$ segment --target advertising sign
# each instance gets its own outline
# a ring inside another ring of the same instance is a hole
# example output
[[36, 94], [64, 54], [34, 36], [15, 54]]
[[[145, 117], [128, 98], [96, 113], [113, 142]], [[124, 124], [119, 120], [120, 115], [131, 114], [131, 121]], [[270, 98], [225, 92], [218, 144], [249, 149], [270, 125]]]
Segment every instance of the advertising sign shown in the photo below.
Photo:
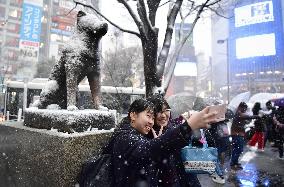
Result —
[[27, 61], [38, 61], [39, 46], [41, 29], [42, 6], [42, 1], [36, 1], [38, 2], [30, 1], [24, 1], [23, 6], [22, 19], [21, 23], [20, 40], [19, 46], [20, 50], [20, 58]]
[[275, 43], [275, 36], [274, 32], [269, 34], [265, 34], [249, 36], [250, 37], [237, 38], [236, 41], [236, 55], [237, 59], [247, 58], [252, 57], [272, 56], [276, 54]]
[[265, 2], [261, 2], [248, 5], [237, 8], [233, 11], [235, 11], [235, 27], [239, 27], [253, 24], [266, 22], [273, 21], [274, 21], [273, 9], [273, 5], [272, 1], [263, 1]]
[[[244, 77], [255, 76], [259, 79], [265, 79], [266, 73], [264, 77], [259, 74], [259, 72], [276, 72], [278, 71], [283, 72], [284, 68], [284, 37], [283, 26], [284, 24], [282, 7], [284, 6], [283, 1], [275, 0], [260, 0], [256, 1], [246, 0], [240, 2], [232, 13], [235, 13], [235, 19], [229, 19], [229, 26], [228, 49], [228, 61], [230, 65], [230, 73], [231, 81], [234, 82], [245, 81]], [[241, 75], [243, 76], [236, 76]]]

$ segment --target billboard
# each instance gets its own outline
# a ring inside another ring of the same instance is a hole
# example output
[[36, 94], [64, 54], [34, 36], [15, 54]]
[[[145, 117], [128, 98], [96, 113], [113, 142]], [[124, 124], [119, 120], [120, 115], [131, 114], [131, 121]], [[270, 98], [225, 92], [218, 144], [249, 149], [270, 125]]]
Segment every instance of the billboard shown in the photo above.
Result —
[[253, 24], [266, 22], [273, 21], [274, 21], [273, 10], [273, 5], [272, 1], [265, 1], [263, 2], [262, 2], [251, 4], [237, 8], [234, 10], [235, 20], [235, 27], [239, 27]]
[[[197, 67], [196, 63], [195, 50], [193, 44], [193, 35], [192, 33], [186, 41], [177, 58], [177, 61], [174, 73], [175, 76], [197, 76]], [[175, 26], [175, 44], [177, 44], [181, 41], [183, 37], [189, 33], [192, 27], [192, 23], [186, 23], [180, 24], [182, 23], [176, 23]]]
[[20, 59], [26, 61], [38, 61], [39, 51], [40, 38], [41, 30], [42, 5], [42, 0], [35, 1], [29, 0], [25, 0], [23, 3], [22, 19], [21, 23], [20, 38], [19, 46], [20, 50]]
[[239, 59], [261, 56], [273, 56], [276, 54], [275, 43], [275, 34], [273, 33], [269, 33], [271, 34], [266, 34], [256, 35], [245, 37], [237, 38], [236, 41], [236, 58]]
[[281, 1], [277, 0], [260, 0], [256, 2], [255, 0], [243, 0], [232, 12], [233, 16], [229, 21], [228, 55], [230, 67], [231, 79], [234, 79], [236, 74], [249, 73], [253, 72], [253, 73], [279, 70], [280, 71], [284, 71], [284, 43], [283, 18], [281, 7]]

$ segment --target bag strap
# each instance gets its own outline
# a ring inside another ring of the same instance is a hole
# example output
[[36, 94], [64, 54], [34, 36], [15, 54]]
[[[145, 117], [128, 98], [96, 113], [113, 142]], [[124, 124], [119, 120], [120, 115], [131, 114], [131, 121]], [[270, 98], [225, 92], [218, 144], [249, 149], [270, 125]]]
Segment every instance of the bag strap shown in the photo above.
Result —
[[201, 135], [201, 139], [203, 146], [203, 148], [208, 148], [207, 140], [206, 139], [205, 134], [203, 129], [200, 129]]
[[[203, 144], [203, 148], [208, 148], [208, 145], [206, 139], [205, 134], [203, 130], [204, 129], [200, 129], [201, 137], [201, 143]], [[188, 146], [190, 148], [192, 148], [191, 139]]]

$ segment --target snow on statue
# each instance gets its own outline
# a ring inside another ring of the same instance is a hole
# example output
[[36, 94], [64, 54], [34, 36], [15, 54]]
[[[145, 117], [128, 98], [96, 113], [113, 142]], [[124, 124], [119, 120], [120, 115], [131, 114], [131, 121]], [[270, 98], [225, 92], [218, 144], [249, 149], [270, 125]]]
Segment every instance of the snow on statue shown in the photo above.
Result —
[[108, 26], [107, 23], [100, 21], [95, 15], [89, 14], [79, 11], [77, 17], [77, 28], [70, 40], [65, 46], [60, 59], [54, 66], [47, 83], [41, 93], [39, 102], [34, 104], [39, 108], [47, 108], [48, 105], [57, 104], [61, 109], [75, 110], [77, 109], [76, 104], [76, 100], [78, 85], [87, 75], [94, 105], [94, 108], [98, 109], [99, 104], [100, 82], [100, 62], [98, 48], [100, 39], [107, 33]]

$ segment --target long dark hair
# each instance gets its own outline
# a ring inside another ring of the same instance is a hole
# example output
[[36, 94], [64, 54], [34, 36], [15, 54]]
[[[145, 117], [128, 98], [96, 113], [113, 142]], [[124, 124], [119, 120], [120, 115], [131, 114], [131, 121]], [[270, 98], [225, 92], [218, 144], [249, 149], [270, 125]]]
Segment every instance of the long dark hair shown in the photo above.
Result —
[[166, 109], [170, 109], [170, 107], [168, 103], [164, 97], [160, 94], [156, 94], [152, 96], [147, 99], [149, 101], [154, 104], [154, 114], [156, 118], [157, 114], [163, 110], [163, 106], [167, 107], [166, 108]]

